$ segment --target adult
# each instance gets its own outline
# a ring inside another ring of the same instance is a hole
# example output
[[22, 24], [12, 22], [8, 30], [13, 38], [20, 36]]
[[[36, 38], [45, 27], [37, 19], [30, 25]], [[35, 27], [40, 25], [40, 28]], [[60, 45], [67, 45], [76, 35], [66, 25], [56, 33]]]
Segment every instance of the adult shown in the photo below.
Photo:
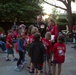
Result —
[[76, 43], [76, 25], [74, 25], [72, 29], [73, 37], [73, 43]]
[[58, 30], [58, 25], [55, 23], [54, 18], [53, 20], [52, 18], [48, 20], [48, 24], [51, 26], [50, 29], [51, 27], [50, 32], [53, 37], [52, 41], [53, 43], [53, 44], [57, 42], [58, 32], [59, 28]]
[[42, 20], [42, 15], [38, 15], [37, 18], [37, 20], [34, 26], [38, 28], [40, 33], [42, 37], [44, 37], [46, 32], [46, 25]]

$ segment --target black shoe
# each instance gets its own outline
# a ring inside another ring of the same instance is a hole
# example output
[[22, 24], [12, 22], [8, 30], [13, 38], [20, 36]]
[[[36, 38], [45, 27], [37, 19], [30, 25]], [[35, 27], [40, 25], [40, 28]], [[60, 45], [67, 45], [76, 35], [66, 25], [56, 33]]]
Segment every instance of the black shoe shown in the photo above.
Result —
[[34, 71], [29, 71], [29, 73], [34, 73]]

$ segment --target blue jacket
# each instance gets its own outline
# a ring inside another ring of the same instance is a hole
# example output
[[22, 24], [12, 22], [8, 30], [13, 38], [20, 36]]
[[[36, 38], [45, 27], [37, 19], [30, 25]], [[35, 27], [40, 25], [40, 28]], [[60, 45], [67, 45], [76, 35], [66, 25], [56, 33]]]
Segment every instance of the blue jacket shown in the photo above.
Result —
[[24, 45], [24, 39], [22, 39], [18, 38], [18, 50], [21, 51], [25, 50], [26, 52], [26, 47]]

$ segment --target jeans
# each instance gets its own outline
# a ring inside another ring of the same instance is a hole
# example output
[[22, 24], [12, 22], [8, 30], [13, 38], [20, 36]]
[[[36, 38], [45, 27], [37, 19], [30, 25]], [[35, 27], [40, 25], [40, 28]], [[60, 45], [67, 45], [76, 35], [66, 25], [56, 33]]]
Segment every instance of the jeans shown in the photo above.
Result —
[[23, 60], [24, 56], [22, 51], [19, 51], [19, 59], [17, 63], [17, 67], [18, 66], [20, 65], [22, 60]]
[[0, 41], [0, 47], [4, 52], [6, 49], [6, 47], [4, 42], [2, 41]]

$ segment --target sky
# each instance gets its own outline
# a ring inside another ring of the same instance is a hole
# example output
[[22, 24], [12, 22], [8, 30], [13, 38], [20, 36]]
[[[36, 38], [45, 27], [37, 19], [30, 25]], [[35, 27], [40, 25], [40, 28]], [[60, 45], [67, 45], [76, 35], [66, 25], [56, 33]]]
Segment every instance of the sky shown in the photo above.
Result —
[[[43, 4], [42, 5], [43, 9], [45, 13], [49, 14], [53, 11], [51, 10], [55, 7], [49, 5], [45, 3]], [[47, 0], [47, 2], [55, 4], [58, 6], [60, 6], [64, 8], [66, 8], [64, 4], [58, 1], [52, 0], [54, 1], [50, 0]], [[72, 11], [75, 12], [76, 12], [76, 3], [72, 3]], [[58, 8], [57, 7], [57, 11], [60, 13], [64, 13], [65, 11]]]

